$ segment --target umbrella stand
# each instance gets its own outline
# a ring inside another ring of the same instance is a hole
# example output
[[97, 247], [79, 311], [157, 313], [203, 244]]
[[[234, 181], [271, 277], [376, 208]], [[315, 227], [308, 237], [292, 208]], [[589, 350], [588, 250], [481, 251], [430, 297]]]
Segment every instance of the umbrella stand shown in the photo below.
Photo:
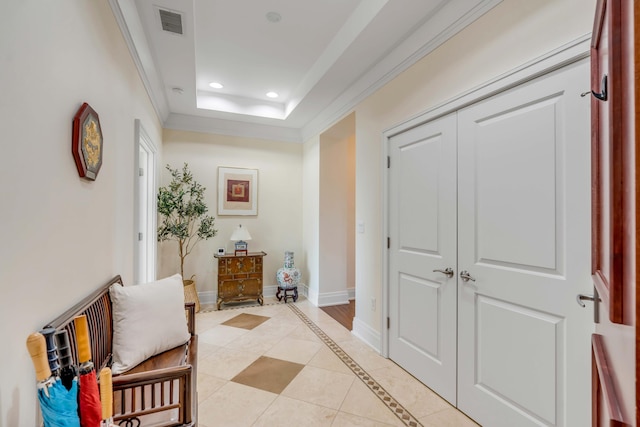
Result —
[[96, 375], [92, 361], [87, 318], [85, 314], [74, 318], [77, 346], [78, 350], [79, 374], [80, 389], [79, 398], [79, 403], [80, 423], [82, 427], [99, 427], [101, 424], [101, 406]]

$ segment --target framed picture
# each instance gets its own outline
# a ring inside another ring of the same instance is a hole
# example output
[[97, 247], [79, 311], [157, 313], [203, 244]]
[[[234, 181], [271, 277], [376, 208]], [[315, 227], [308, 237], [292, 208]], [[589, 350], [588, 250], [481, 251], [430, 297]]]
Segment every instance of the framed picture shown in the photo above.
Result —
[[245, 215], [243, 216], [257, 215], [258, 173], [258, 169], [250, 169], [226, 167], [218, 167], [218, 215]]

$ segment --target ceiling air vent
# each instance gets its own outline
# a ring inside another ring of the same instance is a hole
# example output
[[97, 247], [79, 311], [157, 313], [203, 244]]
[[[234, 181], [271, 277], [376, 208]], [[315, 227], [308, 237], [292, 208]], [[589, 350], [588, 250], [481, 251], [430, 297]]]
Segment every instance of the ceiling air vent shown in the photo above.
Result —
[[182, 20], [182, 16], [177, 13], [161, 9], [159, 9], [160, 17], [163, 30], [177, 34], [183, 34]]

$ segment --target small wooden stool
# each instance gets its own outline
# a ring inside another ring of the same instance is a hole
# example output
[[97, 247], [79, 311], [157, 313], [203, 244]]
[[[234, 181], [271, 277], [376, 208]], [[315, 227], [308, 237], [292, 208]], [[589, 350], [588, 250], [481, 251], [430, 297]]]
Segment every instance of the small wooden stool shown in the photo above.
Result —
[[[279, 285], [277, 291], [276, 296], [279, 302], [283, 297], [285, 303], [287, 302], [287, 298], [292, 298], [294, 302], [296, 302], [298, 298], [298, 293], [297, 286], [289, 287], [284, 287]], [[280, 295], [282, 290], [283, 292], [284, 290], [284, 295]]]

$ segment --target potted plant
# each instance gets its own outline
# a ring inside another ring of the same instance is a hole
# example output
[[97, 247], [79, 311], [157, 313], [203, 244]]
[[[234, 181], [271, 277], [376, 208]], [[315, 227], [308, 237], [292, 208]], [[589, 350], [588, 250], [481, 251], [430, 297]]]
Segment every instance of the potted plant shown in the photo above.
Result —
[[158, 242], [173, 240], [177, 242], [180, 260], [180, 273], [185, 283], [185, 296], [187, 300], [188, 293], [186, 287], [191, 286], [191, 293], [195, 293], [195, 302], [198, 307], [199, 303], [195, 289], [194, 276], [185, 280], [184, 271], [184, 261], [199, 241], [214, 237], [218, 231], [214, 229], [214, 217], [207, 215], [208, 208], [204, 201], [204, 195], [205, 187], [195, 181], [186, 162], [182, 169], [172, 169], [169, 164], [165, 167], [171, 172], [172, 180], [168, 186], [159, 188], [157, 200], [157, 209], [162, 221], [158, 228]]

